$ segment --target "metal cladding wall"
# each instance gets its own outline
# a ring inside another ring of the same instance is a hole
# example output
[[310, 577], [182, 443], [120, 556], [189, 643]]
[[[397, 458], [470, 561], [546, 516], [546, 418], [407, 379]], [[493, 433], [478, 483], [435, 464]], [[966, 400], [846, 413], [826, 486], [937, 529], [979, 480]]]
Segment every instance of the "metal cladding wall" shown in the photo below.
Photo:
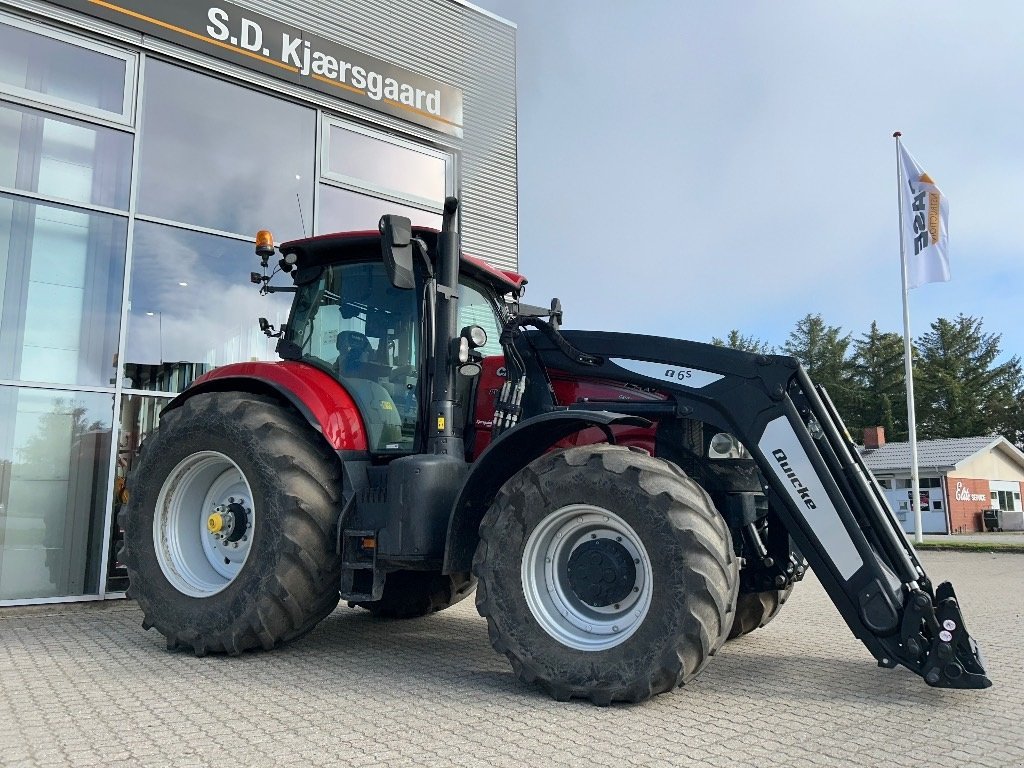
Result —
[[518, 269], [515, 28], [450, 0], [326, 0], [312, 5], [280, 0], [233, 0], [238, 4], [434, 79], [463, 90], [464, 138], [459, 142], [406, 122], [354, 106], [350, 111], [431, 142], [455, 147], [461, 152], [459, 170], [464, 250], [502, 268]]

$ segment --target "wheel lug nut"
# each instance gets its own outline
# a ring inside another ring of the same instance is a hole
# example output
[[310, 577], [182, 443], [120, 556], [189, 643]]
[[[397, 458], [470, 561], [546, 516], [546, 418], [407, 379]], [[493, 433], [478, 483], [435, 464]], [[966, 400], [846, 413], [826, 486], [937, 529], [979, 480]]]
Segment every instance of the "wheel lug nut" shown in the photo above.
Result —
[[592, 539], [596, 539], [597, 537], [598, 536], [594, 533], [591, 533], [590, 538]]
[[620, 542], [622, 541], [622, 537], [621, 536], [617, 536], [616, 539], [616, 541]]
[[633, 590], [634, 593], [639, 593], [639, 587], [634, 587]]
[[620, 608], [620, 604], [619, 603], [615, 603], [614, 606], [615, 609], [619, 609]]
[[638, 564], [640, 563], [640, 559], [638, 558], [634, 558], [634, 564]]

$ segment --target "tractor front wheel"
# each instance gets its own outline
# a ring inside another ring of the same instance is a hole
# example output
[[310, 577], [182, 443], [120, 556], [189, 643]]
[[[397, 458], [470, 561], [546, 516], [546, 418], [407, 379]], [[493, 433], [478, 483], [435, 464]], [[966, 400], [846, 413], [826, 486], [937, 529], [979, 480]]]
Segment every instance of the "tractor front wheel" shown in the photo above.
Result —
[[732, 623], [738, 583], [738, 561], [733, 552], [729, 530], [706, 493], [675, 465], [625, 448], [599, 444], [547, 454], [526, 467], [505, 484], [481, 524], [481, 540], [474, 559], [474, 572], [478, 578], [477, 609], [487, 619], [492, 646], [508, 657], [518, 678], [538, 684], [557, 700], [582, 697], [602, 706], [617, 700], [640, 701], [682, 685], [698, 674], [721, 646]]
[[340, 567], [333, 536], [341, 494], [341, 472], [336, 456], [298, 415], [270, 399], [246, 393], [217, 392], [197, 395], [163, 416], [157, 433], [146, 440], [130, 483], [130, 502], [120, 516], [125, 535], [121, 560], [127, 565], [130, 582], [128, 596], [136, 599], [144, 614], [144, 627], [154, 627], [166, 637], [168, 648], [184, 647], [201, 656], [208, 652], [238, 653], [255, 647], [272, 648], [306, 633], [334, 609], [339, 599]]

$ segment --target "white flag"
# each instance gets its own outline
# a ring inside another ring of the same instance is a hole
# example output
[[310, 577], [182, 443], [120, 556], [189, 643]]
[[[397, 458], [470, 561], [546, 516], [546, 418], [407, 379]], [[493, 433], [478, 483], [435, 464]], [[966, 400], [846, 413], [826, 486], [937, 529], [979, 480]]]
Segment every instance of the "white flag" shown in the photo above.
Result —
[[950, 281], [948, 254], [948, 201], [932, 180], [900, 143], [900, 162], [903, 182], [901, 188], [903, 211], [903, 223], [909, 288], [914, 288], [925, 283]]

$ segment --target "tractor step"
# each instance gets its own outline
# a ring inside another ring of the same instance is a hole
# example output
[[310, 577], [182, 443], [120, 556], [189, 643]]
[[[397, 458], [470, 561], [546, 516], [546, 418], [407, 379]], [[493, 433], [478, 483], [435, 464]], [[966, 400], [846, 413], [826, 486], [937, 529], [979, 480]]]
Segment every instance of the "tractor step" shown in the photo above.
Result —
[[340, 586], [341, 599], [354, 602], [379, 600], [384, 592], [385, 572], [377, 566], [377, 532], [372, 530], [344, 530], [341, 536], [342, 572]]

